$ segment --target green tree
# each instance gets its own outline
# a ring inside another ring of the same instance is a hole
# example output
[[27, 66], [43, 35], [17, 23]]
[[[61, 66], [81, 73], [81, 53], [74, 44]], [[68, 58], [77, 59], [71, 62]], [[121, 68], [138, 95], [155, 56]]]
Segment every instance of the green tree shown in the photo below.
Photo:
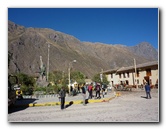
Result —
[[29, 95], [33, 94], [33, 89], [36, 82], [34, 78], [34, 77], [27, 75], [23, 73], [18, 73], [20, 74], [17, 74], [18, 79], [20, 84], [21, 84], [21, 88], [23, 92], [23, 94], [29, 94]]
[[108, 85], [109, 83], [109, 82], [106, 77], [107, 76], [103, 74], [103, 82], [101, 82], [100, 75], [100, 73], [99, 73], [95, 75], [94, 75], [92, 79], [92, 81], [102, 83]]
[[71, 72], [71, 79], [74, 83], [75, 80], [78, 84], [83, 84], [85, 81], [85, 75], [79, 71], [75, 71]]
[[66, 85], [66, 83], [68, 78], [67, 74], [62, 71], [53, 71], [55, 72], [49, 73], [49, 82], [52, 82], [57, 85], [59, 84]]

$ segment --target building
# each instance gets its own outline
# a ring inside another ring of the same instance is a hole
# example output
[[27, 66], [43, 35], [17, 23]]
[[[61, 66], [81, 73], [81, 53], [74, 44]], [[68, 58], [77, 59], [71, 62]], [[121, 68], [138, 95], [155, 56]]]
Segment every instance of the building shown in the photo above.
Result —
[[[135, 65], [127, 67], [122, 67], [118, 69], [113, 69], [105, 71], [102, 72], [106, 75], [107, 79], [110, 83], [110, 85], [122, 84], [133, 85], [140, 85], [145, 83], [145, 81], [149, 83], [150, 85], [154, 85], [158, 84], [159, 75], [158, 72], [158, 61], [155, 61], [151, 62]], [[135, 74], [136, 73], [138, 74]]]

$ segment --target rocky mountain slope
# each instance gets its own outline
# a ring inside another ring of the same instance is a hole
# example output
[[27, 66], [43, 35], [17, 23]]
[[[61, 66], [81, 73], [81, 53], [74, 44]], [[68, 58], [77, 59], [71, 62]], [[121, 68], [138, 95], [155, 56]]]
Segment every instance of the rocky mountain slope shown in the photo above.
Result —
[[73, 60], [77, 60], [77, 62], [73, 64], [72, 70], [78, 70], [82, 72], [89, 78], [90, 78], [95, 74], [101, 71], [101, 69], [106, 70], [117, 67], [133, 65], [133, 58], [135, 58], [138, 64], [154, 60], [157, 58], [151, 57], [153, 58], [148, 58], [142, 54], [139, 54], [151, 49], [148, 55], [156, 55], [157, 53], [152, 46], [147, 47], [143, 45], [144, 50], [140, 47], [134, 48], [125, 47], [120, 45], [111, 45], [99, 43], [82, 42], [70, 35], [56, 31], [51, 29], [43, 28], [26, 28], [9, 21], [8, 24], [8, 58], [9, 56], [8, 63], [8, 69], [9, 73], [15, 73], [20, 72], [32, 75], [37, 75], [37, 72], [39, 72], [40, 62], [40, 56], [42, 56], [43, 64], [47, 67], [48, 53], [48, 43], [50, 44], [49, 55], [49, 72], [57, 70], [63, 71], [67, 73], [68, 71], [69, 63]]
[[130, 50], [136, 54], [144, 57], [150, 60], [157, 60], [158, 58], [158, 53], [152, 45], [147, 42], [141, 42], [141, 43], [135, 46], [131, 47], [129, 47], [129, 51]]

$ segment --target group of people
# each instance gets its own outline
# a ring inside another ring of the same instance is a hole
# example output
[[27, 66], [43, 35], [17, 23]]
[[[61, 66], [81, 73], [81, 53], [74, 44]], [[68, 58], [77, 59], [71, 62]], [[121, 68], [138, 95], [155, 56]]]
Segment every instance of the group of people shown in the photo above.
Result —
[[[95, 87], [93, 87], [93, 83], [91, 83], [91, 84], [87, 86], [86, 84], [82, 85], [81, 88], [83, 99], [83, 105], [86, 106], [86, 92], [87, 90], [89, 94], [88, 99], [92, 99], [94, 97], [93, 94], [93, 89], [96, 93], [95, 97], [98, 99], [101, 99], [101, 92], [104, 99], [105, 91], [106, 90], [103, 84], [102, 86], [100, 83], [96, 83]], [[61, 108], [62, 110], [65, 109], [65, 102], [66, 92], [64, 87], [62, 87], [59, 93], [59, 94], [61, 101]], [[151, 100], [151, 95], [150, 93], [151, 89], [149, 84], [147, 82], [145, 85], [146, 98], [148, 99], [149, 97]]]
[[[101, 99], [101, 92], [104, 99], [104, 95], [107, 93], [105, 93], [105, 89], [104, 85], [99, 84], [101, 83], [96, 83], [96, 84], [94, 87], [92, 82], [90, 85], [86, 85], [85, 83], [81, 86], [80, 90], [81, 88], [81, 93], [83, 97], [83, 105], [86, 106], [86, 97], [87, 99], [86, 94], [87, 91], [89, 94], [88, 99], [92, 99], [94, 96], [96, 99]], [[65, 107], [64, 103], [65, 105], [65, 102], [66, 92], [64, 87], [62, 87], [59, 93], [59, 95], [61, 103], [61, 109], [63, 110]], [[97, 92], [96, 93], [95, 97], [93, 94], [93, 91]]]
[[93, 93], [93, 89], [96, 93], [95, 98], [97, 99], [101, 99], [101, 93], [103, 98], [104, 98], [104, 96], [106, 93], [106, 87], [105, 86], [100, 84], [101, 83], [96, 83], [96, 84], [93, 88], [93, 83], [92, 83], [88, 86], [89, 98], [90, 99], [92, 99], [94, 97], [92, 93]]

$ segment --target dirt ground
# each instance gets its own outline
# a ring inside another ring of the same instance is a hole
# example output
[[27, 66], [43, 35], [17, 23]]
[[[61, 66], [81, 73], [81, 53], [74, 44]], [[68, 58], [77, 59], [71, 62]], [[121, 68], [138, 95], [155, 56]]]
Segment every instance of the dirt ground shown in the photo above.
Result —
[[90, 103], [85, 106], [81, 104], [74, 104], [70, 106], [64, 110], [61, 110], [59, 105], [55, 106], [32, 107], [27, 108], [22, 110], [22, 109], [12, 112], [8, 114], [8, 121], [11, 122], [159, 122], [159, 98], [158, 91], [157, 89], [153, 89], [151, 93], [152, 99], [146, 99], [145, 96], [145, 91], [143, 91], [121, 92], [121, 96], [117, 97], [113, 99], [108, 102], [94, 103]]

